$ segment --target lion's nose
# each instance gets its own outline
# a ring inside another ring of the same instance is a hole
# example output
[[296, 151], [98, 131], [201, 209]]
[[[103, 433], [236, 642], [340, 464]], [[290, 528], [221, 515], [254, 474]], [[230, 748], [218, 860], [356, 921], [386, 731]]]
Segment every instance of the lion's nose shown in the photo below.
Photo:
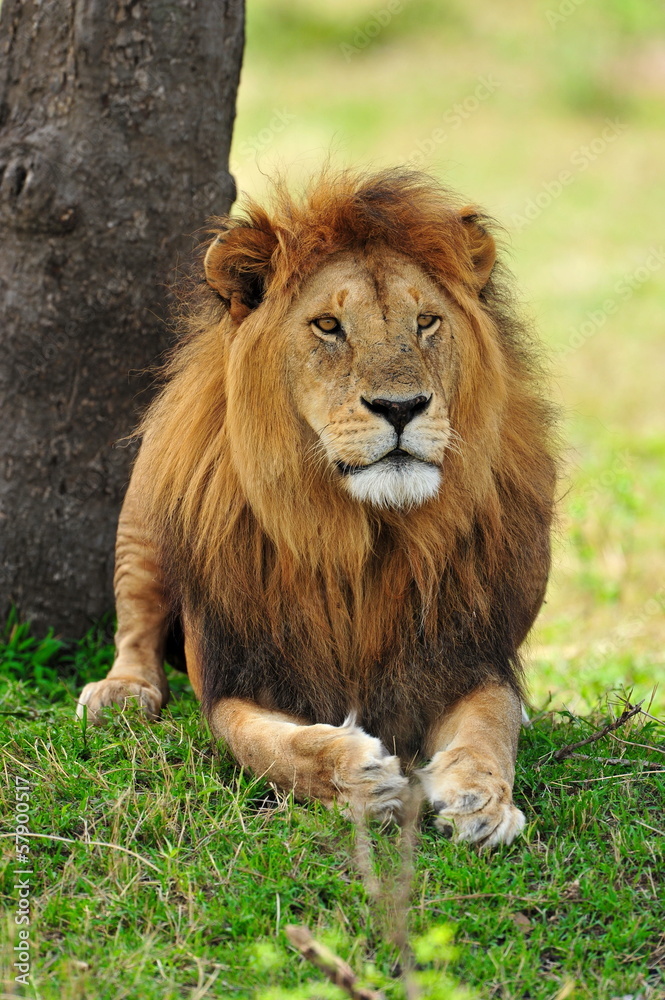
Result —
[[432, 398], [424, 395], [419, 395], [405, 400], [393, 400], [381, 398], [376, 398], [370, 401], [362, 398], [362, 403], [372, 411], [381, 415], [393, 426], [399, 435], [401, 434], [407, 424], [418, 414], [426, 409]]

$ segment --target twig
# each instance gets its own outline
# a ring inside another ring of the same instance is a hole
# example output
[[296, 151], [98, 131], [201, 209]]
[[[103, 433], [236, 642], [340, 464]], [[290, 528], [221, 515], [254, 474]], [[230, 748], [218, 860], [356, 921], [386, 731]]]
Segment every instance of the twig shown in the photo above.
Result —
[[[135, 858], [154, 870], [160, 873], [160, 868], [142, 856], [135, 852], [120, 845], [107, 842], [92, 841], [92, 840], [85, 841], [53, 835], [48, 835], [29, 832], [20, 834], [20, 837], [29, 837], [85, 846], [91, 846], [106, 847], [123, 852]], [[11, 832], [7, 833], [0, 833], [0, 837], [7, 837], [16, 838], [16, 833]]]
[[[556, 786], [565, 788], [572, 784], [585, 785], [594, 782], [613, 780], [620, 781], [631, 781], [638, 780], [642, 775], [631, 773], [626, 773], [622, 774], [610, 774], [595, 778], [569, 779], [567, 781], [551, 782], [552, 786]], [[665, 774], [665, 769], [648, 770], [649, 775]]]
[[631, 746], [663, 754], [665, 754], [665, 750], [659, 747], [647, 745], [626, 740], [612, 734], [612, 739], [613, 739], [627, 746]]
[[393, 888], [389, 896], [392, 906], [388, 913], [392, 928], [389, 927], [391, 939], [398, 948], [400, 957], [400, 962], [407, 1000], [418, 1000], [423, 995], [414, 973], [414, 956], [409, 943], [408, 921], [409, 907], [415, 874], [414, 856], [418, 837], [418, 820], [424, 795], [422, 784], [410, 784], [409, 793], [404, 802], [399, 847], [400, 864]]
[[662, 726], [665, 726], [665, 720], [659, 718], [649, 713], [648, 711], [642, 710], [642, 714], [651, 720]]
[[634, 822], [643, 827], [657, 834], [662, 837], [665, 837], [665, 832], [639, 820], [635, 819]]
[[373, 866], [372, 849], [367, 823], [367, 816], [362, 812], [356, 819], [356, 832], [354, 858], [356, 866], [362, 878], [366, 892], [374, 902], [378, 902], [381, 896], [381, 886]]
[[358, 979], [349, 965], [333, 953], [330, 949], [316, 941], [307, 927], [303, 925], [286, 925], [285, 931], [290, 941], [306, 959], [322, 971], [330, 981], [341, 988], [354, 1000], [385, 1000], [384, 994], [358, 985]]
[[486, 899], [495, 898], [513, 902], [525, 903], [534, 906], [546, 903], [549, 900], [544, 896], [523, 896], [502, 892], [475, 892], [477, 893], [451, 894], [432, 899], [427, 908], [432, 910], [435, 905], [450, 902], [457, 902], [478, 899]]
[[[355, 862], [369, 896], [382, 914], [388, 939], [398, 948], [407, 1000], [417, 1000], [422, 994], [413, 974], [413, 957], [408, 941], [408, 910], [414, 872], [413, 856], [417, 833], [417, 822], [423, 795], [420, 785], [412, 785], [403, 803], [399, 844], [400, 864], [392, 885], [387, 885], [378, 877], [373, 864], [373, 851], [365, 812], [356, 817]], [[348, 964], [315, 940], [307, 927], [300, 925], [289, 925], [284, 929], [289, 939], [305, 958], [317, 967], [334, 983], [343, 989], [355, 1000], [385, 1000], [382, 992], [358, 986], [357, 978]]]
[[569, 757], [579, 748], [595, 742], [624, 725], [629, 719], [641, 712], [642, 701], [636, 706], [628, 704], [620, 716], [583, 740], [577, 742], [563, 747], [553, 753], [549, 760], [561, 761]]
[[[646, 761], [641, 759], [633, 759], [622, 757], [606, 757], [600, 758], [585, 754], [571, 753], [569, 758], [577, 760], [592, 760], [597, 761], [603, 764], [616, 765], [624, 765], [639, 766], [646, 769], [658, 769], [662, 768], [662, 763]], [[658, 749], [656, 748], [647, 748], [650, 749]]]
[[414, 852], [417, 839], [418, 819], [424, 795], [421, 785], [412, 783], [403, 801], [400, 818], [399, 855], [399, 866], [394, 877], [390, 883], [378, 877], [374, 869], [372, 847], [365, 813], [358, 817], [356, 827], [355, 861], [368, 895], [376, 905], [377, 913], [381, 915], [386, 937], [398, 948], [401, 973], [407, 1000], [420, 1000], [421, 991], [414, 975], [414, 958], [409, 944], [408, 925], [409, 905], [414, 877]]

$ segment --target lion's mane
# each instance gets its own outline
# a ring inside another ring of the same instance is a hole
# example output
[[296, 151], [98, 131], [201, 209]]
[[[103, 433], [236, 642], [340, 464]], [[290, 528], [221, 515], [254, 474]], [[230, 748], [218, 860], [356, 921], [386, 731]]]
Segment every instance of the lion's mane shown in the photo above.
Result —
[[[165, 386], [143, 420], [143, 506], [149, 531], [159, 541], [177, 613], [183, 613], [202, 655], [204, 711], [221, 696], [242, 696], [335, 725], [354, 707], [366, 728], [404, 756], [418, 749], [433, 712], [492, 677], [520, 688], [519, 647], [542, 602], [548, 571], [554, 480], [551, 412], [541, 397], [539, 368], [529, 332], [513, 311], [514, 298], [499, 263], [479, 296], [472, 286], [473, 265], [491, 221], [478, 213], [471, 229], [462, 223], [455, 198], [429, 178], [413, 173], [386, 172], [378, 175], [326, 174], [298, 201], [279, 185], [269, 213], [251, 202], [242, 218], [216, 220], [214, 232], [223, 237], [231, 291], [224, 302], [201, 275], [181, 300], [185, 335], [167, 364]], [[287, 383], [278, 327], [304, 280], [336, 252], [376, 245], [407, 255], [448, 291], [467, 318], [456, 397], [450, 403], [451, 422], [462, 444], [446, 458], [443, 486], [435, 499], [408, 511], [379, 511], [361, 505], [340, 490], [319, 455], [304, 445], [302, 427]], [[260, 307], [236, 328], [226, 309], [235, 286]]]

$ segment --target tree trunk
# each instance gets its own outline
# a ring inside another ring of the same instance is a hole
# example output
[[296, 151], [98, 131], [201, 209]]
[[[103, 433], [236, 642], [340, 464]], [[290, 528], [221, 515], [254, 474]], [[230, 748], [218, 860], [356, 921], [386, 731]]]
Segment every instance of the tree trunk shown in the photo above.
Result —
[[134, 449], [121, 439], [132, 432], [153, 378], [145, 373], [174, 339], [165, 321], [169, 273], [209, 214], [227, 212], [235, 194], [228, 161], [244, 35], [243, 0], [3, 0], [0, 21], [0, 616], [13, 604], [42, 631], [49, 626], [74, 637], [112, 606], [111, 583], [115, 527]]

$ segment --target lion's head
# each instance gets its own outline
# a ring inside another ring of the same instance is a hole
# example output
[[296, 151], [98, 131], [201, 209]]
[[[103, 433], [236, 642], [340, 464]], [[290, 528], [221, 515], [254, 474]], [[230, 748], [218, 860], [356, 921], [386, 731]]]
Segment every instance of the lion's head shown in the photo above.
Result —
[[[288, 408], [297, 419], [290, 446], [327, 468], [330, 482], [358, 501], [379, 507], [408, 508], [436, 497], [441, 485], [446, 451], [462, 439], [450, 420], [461, 368], [482, 360], [469, 357], [467, 305], [482, 292], [495, 262], [495, 243], [472, 209], [454, 210], [440, 192], [409, 177], [382, 177], [358, 190], [348, 176], [313, 192], [308, 210], [267, 218], [255, 209], [243, 223], [228, 221], [206, 252], [205, 278], [226, 305], [238, 342], [230, 349], [228, 389], [230, 423], [237, 403], [238, 431], [247, 418], [248, 379], [266, 378], [258, 369], [257, 351], [269, 352], [283, 382], [276, 393], [272, 368], [263, 404], [267, 425], [284, 418], [274, 408]], [[260, 450], [249, 450], [259, 462], [266, 459]], [[325, 214], [336, 213], [334, 230]], [[414, 222], [427, 232], [414, 232]]]
[[[212, 684], [251, 649], [258, 685], [280, 691], [284, 708], [318, 704], [312, 717], [334, 719], [343, 711], [353, 666], [353, 684], [376, 664], [409, 660], [409, 678], [421, 677], [417, 697], [430, 698], [435, 675], [450, 694], [496, 663], [514, 680], [513, 658], [542, 598], [547, 573], [554, 476], [548, 408], [541, 400], [528, 333], [515, 316], [500, 273], [491, 221], [422, 175], [389, 172], [373, 176], [325, 175], [298, 201], [280, 187], [269, 211], [251, 203], [243, 216], [216, 220], [197, 284], [182, 301], [187, 334], [173, 353], [166, 386], [145, 417], [141, 460], [145, 522], [163, 549], [176, 601], [209, 639]], [[267, 681], [281, 657], [291, 665], [277, 680]], [[248, 680], [239, 690], [258, 697]]]

